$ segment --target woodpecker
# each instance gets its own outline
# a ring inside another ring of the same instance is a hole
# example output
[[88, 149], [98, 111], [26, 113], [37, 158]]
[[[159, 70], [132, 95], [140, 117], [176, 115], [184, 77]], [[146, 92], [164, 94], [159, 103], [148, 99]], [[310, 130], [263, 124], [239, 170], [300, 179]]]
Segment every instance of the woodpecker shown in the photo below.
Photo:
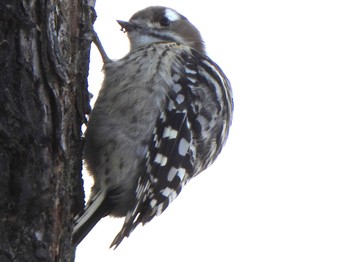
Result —
[[73, 242], [76, 246], [103, 216], [125, 217], [124, 224], [110, 246], [116, 248], [124, 238], [129, 236], [138, 224], [149, 222], [153, 217], [162, 213], [180, 192], [186, 183], [214, 162], [226, 141], [232, 120], [233, 102], [230, 82], [218, 65], [207, 56], [200, 32], [190, 23], [188, 19], [173, 9], [159, 6], [152, 6], [135, 13], [128, 22], [117, 20], [130, 41], [130, 52], [120, 60], [109, 60], [97, 36], [94, 41], [101, 53], [104, 63], [104, 81], [93, 109], [90, 115], [85, 136], [86, 141], [83, 154], [87, 169], [94, 179], [91, 197], [82, 213], [76, 217], [73, 234]]

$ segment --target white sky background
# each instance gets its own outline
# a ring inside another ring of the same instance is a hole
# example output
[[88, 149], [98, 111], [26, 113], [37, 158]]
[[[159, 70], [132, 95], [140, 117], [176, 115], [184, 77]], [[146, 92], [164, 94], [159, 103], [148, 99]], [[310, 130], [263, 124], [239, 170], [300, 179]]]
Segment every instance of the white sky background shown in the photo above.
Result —
[[[108, 248], [121, 226], [123, 219], [103, 219], [90, 233], [77, 249], [76, 262], [91, 261], [168, 261], [279, 261], [350, 261], [350, 5], [349, 1], [332, 0], [327, 1], [299, 0], [290, 1], [256, 0], [234, 1], [135, 1], [97, 0], [96, 9], [98, 17], [95, 28], [109, 56], [116, 59], [123, 57], [128, 51], [127, 35], [122, 33], [115, 19], [128, 20], [133, 13], [150, 5], [161, 5], [171, 7], [183, 14], [200, 30], [206, 43], [209, 56], [220, 65], [231, 81], [234, 93], [235, 107], [234, 118], [228, 143], [214, 165], [189, 183], [164, 213], [143, 227], [139, 226], [115, 251]], [[96, 96], [103, 77], [101, 71], [102, 63], [97, 51], [92, 49], [89, 89]]]

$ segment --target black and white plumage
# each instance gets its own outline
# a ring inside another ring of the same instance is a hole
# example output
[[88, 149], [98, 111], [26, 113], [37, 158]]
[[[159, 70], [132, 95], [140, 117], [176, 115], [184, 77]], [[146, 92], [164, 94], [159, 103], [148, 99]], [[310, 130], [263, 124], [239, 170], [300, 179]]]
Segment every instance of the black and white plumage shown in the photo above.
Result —
[[109, 60], [106, 55], [104, 70], [105, 74], [104, 82], [90, 117], [86, 133], [86, 142], [84, 150], [84, 158], [88, 169], [95, 181], [91, 198], [82, 215], [78, 217], [74, 226], [73, 243], [78, 244], [101, 218], [106, 215], [125, 217], [124, 225], [110, 246], [117, 247], [124, 237], [128, 237], [139, 223], [144, 224], [164, 211], [188, 181], [212, 164], [220, 152], [227, 138], [232, 118], [233, 105], [230, 83], [220, 68], [205, 54], [203, 41], [198, 30], [183, 16], [173, 9], [162, 7], [149, 7], [133, 15], [129, 22], [117, 21], [128, 34], [132, 50], [123, 58], [116, 61]]

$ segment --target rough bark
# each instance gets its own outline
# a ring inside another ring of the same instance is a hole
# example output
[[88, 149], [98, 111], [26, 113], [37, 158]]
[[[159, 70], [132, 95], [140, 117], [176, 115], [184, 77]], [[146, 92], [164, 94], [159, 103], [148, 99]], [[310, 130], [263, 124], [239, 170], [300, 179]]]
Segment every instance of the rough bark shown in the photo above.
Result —
[[88, 102], [87, 82], [90, 42], [78, 37], [90, 28], [95, 18], [93, 8], [95, 0], [0, 0], [0, 219], [0, 261], [72, 261], [74, 257], [74, 249], [71, 245], [72, 218], [83, 205], [83, 196], [81, 174], [81, 153], [82, 149], [81, 126], [89, 109]]

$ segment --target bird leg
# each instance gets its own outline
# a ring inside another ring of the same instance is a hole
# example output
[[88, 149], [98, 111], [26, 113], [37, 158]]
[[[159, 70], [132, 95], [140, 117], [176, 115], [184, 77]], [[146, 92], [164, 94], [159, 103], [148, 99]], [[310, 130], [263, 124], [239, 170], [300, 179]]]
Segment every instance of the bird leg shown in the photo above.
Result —
[[105, 64], [111, 61], [111, 60], [106, 53], [98, 36], [96, 32], [92, 29], [90, 32], [86, 33], [85, 33], [83, 38], [86, 39], [90, 40], [94, 43], [98, 50], [102, 58], [104, 64]]

